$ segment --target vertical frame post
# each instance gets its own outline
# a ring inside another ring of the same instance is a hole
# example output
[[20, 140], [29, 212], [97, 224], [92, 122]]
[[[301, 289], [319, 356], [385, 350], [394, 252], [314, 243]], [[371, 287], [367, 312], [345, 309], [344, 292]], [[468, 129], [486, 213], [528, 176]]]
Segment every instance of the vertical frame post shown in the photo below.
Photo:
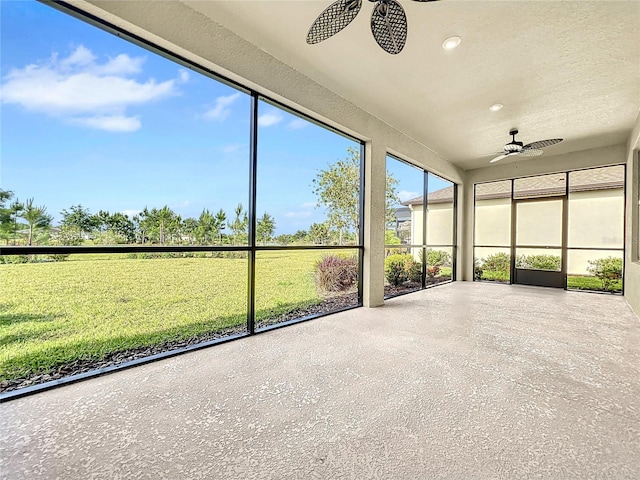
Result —
[[252, 92], [251, 98], [250, 145], [249, 191], [249, 202], [248, 213], [249, 217], [248, 234], [249, 251], [248, 266], [247, 321], [247, 330], [249, 334], [255, 334], [255, 276], [256, 270], [255, 266], [256, 258], [256, 206], [257, 184], [257, 158], [258, 136], [258, 107], [259, 97], [256, 92]]

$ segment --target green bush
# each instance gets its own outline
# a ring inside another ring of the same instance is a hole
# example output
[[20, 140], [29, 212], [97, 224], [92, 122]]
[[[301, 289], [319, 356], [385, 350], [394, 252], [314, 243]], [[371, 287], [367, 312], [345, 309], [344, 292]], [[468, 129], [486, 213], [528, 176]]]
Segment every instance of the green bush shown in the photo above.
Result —
[[385, 277], [389, 283], [394, 286], [400, 285], [408, 280], [409, 276], [405, 266], [407, 256], [411, 257], [411, 254], [393, 254], [386, 257], [385, 262]]
[[607, 291], [610, 290], [613, 284], [622, 278], [622, 259], [609, 256], [605, 258], [588, 261], [589, 265], [587, 269], [588, 272], [594, 275], [601, 281], [603, 290]]
[[481, 262], [479, 259], [475, 259], [474, 262], [474, 280], [481, 280], [483, 276], [483, 270]]
[[480, 270], [500, 272], [510, 272], [510, 254], [501, 252], [487, 256], [486, 259], [482, 260], [479, 266]]
[[556, 271], [560, 271], [561, 267], [561, 260], [560, 256], [550, 255], [519, 255], [516, 259], [516, 268], [523, 268], [545, 270]]
[[385, 262], [385, 277], [389, 283], [394, 286], [400, 285], [408, 281], [413, 282], [421, 282], [422, 276], [422, 262], [415, 259], [412, 254], [406, 253], [408, 254], [393, 254], [386, 257]]
[[31, 262], [31, 259], [26, 255], [4, 255], [0, 256], [0, 264], [12, 264], [27, 263]]
[[411, 283], [412, 282], [418, 283], [422, 281], [422, 262], [416, 261], [411, 254], [405, 255], [408, 257], [405, 262], [405, 269], [407, 273], [408, 279]]
[[451, 264], [451, 256], [448, 252], [440, 250], [427, 249], [427, 266], [442, 266]]
[[356, 257], [346, 257], [338, 255], [326, 255], [320, 261], [316, 262], [315, 269], [315, 282], [318, 290], [329, 292], [344, 291], [353, 287], [357, 281], [358, 275], [358, 261]]

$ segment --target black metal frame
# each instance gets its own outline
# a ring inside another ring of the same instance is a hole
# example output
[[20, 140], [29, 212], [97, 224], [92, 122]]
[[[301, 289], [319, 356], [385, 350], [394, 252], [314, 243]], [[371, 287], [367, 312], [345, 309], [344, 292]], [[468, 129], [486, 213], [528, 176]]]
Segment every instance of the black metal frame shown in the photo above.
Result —
[[[385, 249], [419, 249], [423, 252], [422, 259], [422, 269], [421, 284], [420, 288], [405, 291], [384, 297], [388, 299], [416, 292], [417, 291], [438, 286], [456, 281], [457, 277], [456, 269], [457, 267], [457, 246], [458, 196], [458, 184], [453, 181], [417, 166], [393, 154], [387, 153], [387, 157], [423, 172], [423, 208], [422, 219], [423, 223], [422, 234], [423, 244], [395, 245], [385, 245]], [[451, 183], [453, 188], [453, 223], [452, 244], [443, 244], [431, 245], [427, 243], [428, 190], [429, 178], [430, 174]], [[427, 249], [436, 247], [452, 248], [452, 272], [450, 280], [431, 285], [426, 285], [427, 257]]]
[[[126, 253], [215, 252], [248, 252], [248, 280], [246, 333], [232, 335], [186, 347], [176, 349], [107, 367], [16, 390], [0, 393], [0, 403], [17, 398], [121, 370], [245, 337], [363, 306], [363, 271], [364, 255], [363, 234], [364, 228], [365, 154], [363, 141], [255, 91], [185, 58], [63, 1], [41, 1], [45, 4], [135, 44], [145, 49], [251, 96], [250, 127], [248, 231], [248, 245], [241, 246], [193, 245], [151, 246], [147, 245], [105, 246], [0, 246], [0, 256], [5, 255]], [[273, 105], [352, 141], [360, 144], [360, 222], [356, 245], [331, 246], [325, 245], [293, 246], [260, 246], [256, 244], [256, 216], [258, 151], [258, 107], [260, 100]], [[306, 250], [355, 250], [359, 260], [357, 304], [323, 313], [315, 314], [256, 329], [255, 320], [255, 271], [256, 253], [260, 251], [287, 251], [292, 252]]]
[[[493, 180], [485, 182], [474, 183], [473, 238], [473, 248], [474, 270], [473, 281], [488, 281], [486, 280], [476, 280], [475, 275], [475, 248], [491, 248], [510, 249], [511, 263], [509, 284], [515, 284], [515, 251], [516, 247], [515, 228], [515, 202], [559, 199], [563, 200], [562, 220], [563, 224], [562, 241], [561, 247], [530, 246], [520, 246], [516, 248], [562, 249], [562, 268], [563, 275], [561, 288], [568, 291], [575, 291], [592, 293], [624, 295], [626, 282], [622, 281], [622, 291], [618, 293], [576, 289], [568, 288], [567, 260], [569, 251], [576, 250], [603, 251], [622, 251], [623, 263], [623, 273], [626, 267], [626, 250], [627, 178], [627, 166], [623, 163], [578, 169], [512, 178], [507, 180]], [[569, 191], [570, 174], [574, 172], [599, 169], [610, 167], [623, 167], [623, 244], [622, 248], [592, 247], [568, 247], [568, 239]], [[510, 180], [511, 186], [510, 192], [511, 226], [511, 241], [509, 246], [485, 245], [476, 244], [475, 230], [477, 201], [477, 185]], [[515, 198], [514, 185], [516, 179], [548, 175], [558, 175], [565, 174], [565, 191], [563, 195], [551, 195], [529, 198]], [[640, 151], [638, 156], [640, 164]]]
[[[511, 200], [511, 231], [512, 244], [511, 267], [511, 284], [517, 284], [561, 288], [566, 289], [567, 282], [566, 267], [566, 248], [567, 228], [565, 228], [568, 215], [566, 195], [549, 196], [532, 198], [520, 198]], [[549, 201], [562, 201], [561, 221], [562, 223], [561, 242], [561, 246], [555, 246], [521, 245], [517, 244], [517, 205], [523, 203], [541, 203]], [[561, 250], [561, 272], [536, 269], [526, 269], [518, 268], [516, 264], [517, 250], [522, 248], [537, 249]], [[565, 176], [565, 192], [568, 184], [566, 174]]]

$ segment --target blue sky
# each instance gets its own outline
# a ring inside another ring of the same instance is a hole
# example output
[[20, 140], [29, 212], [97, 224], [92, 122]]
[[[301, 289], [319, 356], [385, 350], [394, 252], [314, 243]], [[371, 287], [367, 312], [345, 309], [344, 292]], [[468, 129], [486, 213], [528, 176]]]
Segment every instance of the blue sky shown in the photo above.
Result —
[[[61, 210], [80, 203], [95, 213], [100, 210], [133, 214], [146, 206], [162, 208], [165, 204], [184, 217], [197, 217], [204, 207], [214, 212], [222, 208], [229, 216], [238, 203], [248, 204], [249, 96], [36, 1], [0, 1], [1, 35], [1, 102], [0, 187], [14, 192], [21, 201], [34, 196], [36, 205], [45, 205], [57, 222]], [[266, 211], [276, 218], [277, 233], [292, 233], [324, 219], [323, 209], [317, 207], [310, 183], [319, 170], [346, 156], [346, 148], [356, 143], [262, 102], [259, 108], [258, 216]], [[401, 182], [398, 189], [403, 200], [421, 193], [421, 176], [415, 170], [390, 161], [389, 168]], [[430, 191], [445, 185], [434, 184]]]

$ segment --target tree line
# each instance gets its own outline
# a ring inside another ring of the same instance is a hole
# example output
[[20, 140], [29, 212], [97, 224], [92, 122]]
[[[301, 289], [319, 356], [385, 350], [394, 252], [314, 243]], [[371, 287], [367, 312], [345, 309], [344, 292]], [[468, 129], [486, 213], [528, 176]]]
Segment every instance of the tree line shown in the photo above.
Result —
[[[130, 217], [120, 212], [99, 211], [95, 213], [78, 203], [60, 212], [61, 219], [57, 226], [53, 226], [53, 217], [44, 205], [36, 205], [33, 197], [21, 203], [12, 191], [0, 189], [0, 240], [6, 245], [80, 245], [88, 243], [102, 244], [207, 245], [247, 245], [249, 222], [247, 211], [240, 202], [230, 216], [222, 209], [214, 213], [205, 208], [197, 218], [183, 218], [167, 205], [160, 208], [147, 208]], [[296, 243], [329, 244], [343, 245], [354, 241], [359, 227], [360, 167], [359, 150], [348, 147], [346, 158], [329, 165], [326, 170], [320, 170], [312, 181], [313, 193], [318, 197], [318, 205], [325, 207], [327, 214], [326, 222], [312, 224], [308, 230], [299, 230], [295, 233], [275, 236], [276, 221], [273, 216], [266, 212], [256, 220], [256, 241], [264, 245], [274, 242], [281, 245]], [[399, 203], [395, 188], [398, 181], [388, 174], [386, 196], [388, 222], [393, 218], [394, 206]]]

